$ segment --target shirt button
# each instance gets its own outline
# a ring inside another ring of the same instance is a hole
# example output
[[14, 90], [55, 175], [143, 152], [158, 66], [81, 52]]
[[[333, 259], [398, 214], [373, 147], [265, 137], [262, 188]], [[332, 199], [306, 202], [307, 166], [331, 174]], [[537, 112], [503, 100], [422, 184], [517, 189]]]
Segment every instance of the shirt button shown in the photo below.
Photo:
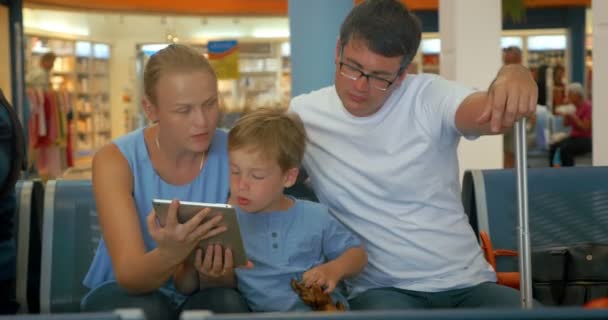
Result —
[[274, 243], [273, 246], [274, 249], [278, 248], [278, 244]]
[[272, 232], [272, 237], [275, 238], [277, 237], [277, 233], [276, 232]]

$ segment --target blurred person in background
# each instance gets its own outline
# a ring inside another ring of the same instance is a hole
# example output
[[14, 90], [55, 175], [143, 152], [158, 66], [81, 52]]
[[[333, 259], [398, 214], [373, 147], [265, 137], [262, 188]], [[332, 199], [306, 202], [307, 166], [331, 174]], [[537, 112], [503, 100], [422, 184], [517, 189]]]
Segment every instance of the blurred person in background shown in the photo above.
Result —
[[559, 158], [561, 162], [561, 166], [574, 166], [574, 156], [586, 154], [592, 151], [592, 107], [590, 102], [585, 98], [585, 91], [583, 87], [580, 83], [572, 83], [567, 86], [567, 98], [569, 102], [573, 104], [576, 108], [575, 113], [570, 113], [558, 114], [563, 116], [565, 125], [571, 127], [572, 129], [568, 137], [554, 144], [550, 147], [549, 160], [549, 166], [555, 166], [555, 154], [559, 149]]
[[34, 87], [43, 89], [47, 89], [51, 87], [50, 78], [50, 74], [52, 69], [53, 69], [56, 58], [56, 55], [52, 52], [48, 52], [41, 56], [38, 67], [33, 67], [30, 71], [26, 76], [26, 85], [29, 87]]

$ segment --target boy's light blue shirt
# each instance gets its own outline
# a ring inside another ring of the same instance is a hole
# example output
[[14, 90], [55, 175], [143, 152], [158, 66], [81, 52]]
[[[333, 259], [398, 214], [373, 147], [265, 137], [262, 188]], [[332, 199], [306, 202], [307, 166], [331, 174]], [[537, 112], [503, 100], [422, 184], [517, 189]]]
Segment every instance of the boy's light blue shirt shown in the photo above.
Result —
[[[247, 255], [255, 267], [251, 269], [236, 269], [238, 288], [247, 300], [252, 311], [264, 312], [277, 311], [310, 310], [301, 300], [291, 287], [289, 282], [294, 278], [300, 280], [304, 272], [318, 265], [338, 257], [350, 248], [360, 246], [360, 241], [347, 229], [330, 215], [327, 206], [312, 202], [294, 199], [294, 204], [289, 210], [269, 213], [247, 213], [237, 209], [239, 225]], [[334, 302], [341, 301], [347, 306], [345, 297], [336, 289], [332, 295]]]

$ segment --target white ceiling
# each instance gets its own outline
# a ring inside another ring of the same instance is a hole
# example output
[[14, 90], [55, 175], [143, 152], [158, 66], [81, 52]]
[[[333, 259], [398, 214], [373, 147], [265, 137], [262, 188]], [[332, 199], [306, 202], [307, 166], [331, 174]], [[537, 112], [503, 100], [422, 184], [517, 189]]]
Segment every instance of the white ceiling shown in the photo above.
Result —
[[192, 16], [166, 16], [146, 14], [127, 14], [66, 11], [36, 8], [24, 8], [23, 15], [25, 31], [31, 33], [48, 33], [61, 34], [68, 37], [101, 39], [108, 40], [108, 38], [141, 38], [142, 42], [151, 41], [162, 41], [170, 34], [178, 37], [180, 41], [197, 42], [204, 42], [210, 39], [225, 38], [241, 39], [246, 38], [276, 38], [285, 39], [289, 37], [289, 26], [287, 17], [214, 17]]

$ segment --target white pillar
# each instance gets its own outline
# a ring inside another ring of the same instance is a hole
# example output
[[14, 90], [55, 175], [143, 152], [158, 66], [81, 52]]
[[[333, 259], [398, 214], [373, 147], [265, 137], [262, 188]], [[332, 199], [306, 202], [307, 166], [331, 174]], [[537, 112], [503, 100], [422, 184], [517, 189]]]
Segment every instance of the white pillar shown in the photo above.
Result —
[[608, 92], [605, 88], [608, 81], [608, 42], [608, 1], [604, 0], [592, 0], [592, 7], [593, 33], [592, 48], [593, 52], [592, 99], [593, 157], [593, 166], [608, 166]]
[[[502, 28], [501, 5], [501, 0], [439, 0], [439, 27], [441, 43], [440, 68], [440, 74], [446, 78], [480, 90], [486, 90], [494, 78], [501, 65], [500, 37]], [[473, 142], [462, 139], [458, 151], [461, 178], [465, 170], [474, 169], [501, 168], [503, 155], [502, 136], [483, 136]]]
[[0, 4], [0, 70], [4, 70], [0, 74], [0, 87], [8, 101], [12, 103], [12, 99], [11, 68], [11, 53], [9, 23], [9, 8]]
[[[140, 101], [135, 101], [138, 83], [136, 75], [136, 41], [132, 39], [129, 38], [125, 39], [118, 39], [112, 42], [112, 49], [110, 81], [111, 103], [111, 115], [112, 123], [111, 127], [113, 139], [127, 133], [125, 119], [125, 111], [128, 109], [133, 117], [133, 112], [139, 110], [134, 110], [133, 105], [140, 107]], [[125, 102], [122, 95], [130, 93], [131, 98], [131, 102]]]

